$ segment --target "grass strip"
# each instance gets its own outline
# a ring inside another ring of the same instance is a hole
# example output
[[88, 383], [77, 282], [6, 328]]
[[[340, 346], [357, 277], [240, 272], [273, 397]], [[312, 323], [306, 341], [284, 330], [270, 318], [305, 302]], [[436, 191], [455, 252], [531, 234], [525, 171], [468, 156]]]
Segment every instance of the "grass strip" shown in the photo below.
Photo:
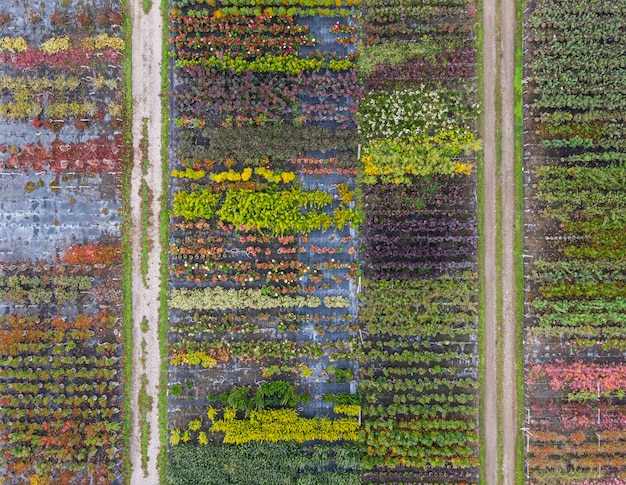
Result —
[[167, 395], [168, 371], [167, 344], [169, 311], [167, 302], [168, 290], [168, 243], [169, 207], [169, 157], [170, 123], [170, 71], [171, 63], [169, 47], [169, 0], [161, 0], [161, 13], [163, 25], [162, 36], [162, 62], [161, 66], [162, 114], [161, 140], [162, 178], [162, 187], [160, 203], [161, 207], [159, 226], [161, 253], [160, 298], [158, 331], [161, 362], [159, 384], [159, 424], [161, 444], [161, 451], [158, 458], [158, 464], [160, 483], [165, 483], [167, 474], [167, 446], [168, 400]]
[[[503, 330], [502, 273], [503, 256], [502, 251], [502, 174], [502, 161], [503, 157], [502, 136], [502, 67], [501, 55], [496, 57], [496, 71], [494, 100], [495, 104], [496, 149], [495, 170], [496, 174], [495, 207], [495, 229], [496, 237], [495, 241], [496, 261], [496, 359], [497, 411], [497, 427], [498, 431], [497, 442], [497, 465], [498, 483], [504, 483], [503, 464], [503, 421], [502, 408], [503, 386], [503, 352], [501, 335]], [[496, 23], [496, 39], [501, 40], [502, 34], [501, 29], [502, 9], [501, 2], [497, 2]]]
[[[514, 82], [515, 98], [514, 116], [515, 152], [515, 208], [516, 212], [515, 225], [514, 253], [515, 263], [515, 287], [517, 328], [516, 337], [516, 360], [518, 403], [518, 422], [519, 428], [523, 427], [524, 398], [523, 365], [524, 352], [523, 345], [524, 288], [523, 245], [524, 232], [523, 219], [523, 95], [522, 89], [523, 67], [523, 0], [515, 0], [516, 19], [515, 48], [514, 58], [515, 62]], [[525, 484], [523, 433], [519, 433], [517, 445], [516, 480], [518, 485]]]
[[132, 273], [131, 220], [130, 195], [131, 173], [133, 162], [133, 142], [131, 124], [133, 108], [132, 99], [132, 28], [129, 5], [127, 0], [122, 0], [121, 11], [124, 16], [122, 28], [122, 34], [125, 44], [122, 61], [122, 84], [124, 103], [124, 118], [123, 141], [124, 149], [122, 157], [123, 163], [121, 182], [122, 221], [121, 226], [122, 256], [122, 353], [124, 388], [122, 433], [124, 446], [124, 450], [122, 458], [122, 471], [124, 483], [129, 483], [131, 474], [130, 449], [131, 417], [131, 403], [130, 386], [132, 371], [132, 285], [131, 281]]
[[149, 118], [145, 117], [142, 120], [142, 136], [140, 142], [140, 149], [142, 157], [142, 175], [145, 176], [147, 175], [149, 164], [149, 153], [148, 155], [149, 148], [148, 125]]
[[[485, 250], [484, 243], [484, 183], [483, 168], [484, 164], [483, 153], [479, 152], [477, 156], [477, 212], [478, 249], [479, 285], [478, 326], [478, 350], [479, 362], [478, 373], [479, 401], [485, 403], [485, 318], [485, 307], [486, 301], [484, 263]], [[482, 3], [480, 3], [477, 14], [477, 31], [476, 40], [477, 58], [476, 62], [477, 76], [477, 91], [479, 95], [480, 105], [484, 106], [483, 59], [483, 50]], [[486, 456], [484, 444], [485, 436], [485, 427], [484, 420], [479, 419], [479, 463], [485, 463]], [[484, 466], [479, 466], [479, 483], [486, 484], [486, 477]], [[478, 120], [478, 126], [482, 126], [482, 110]]]
[[141, 188], [141, 268], [142, 280], [145, 287], [147, 287], [146, 277], [148, 272], [148, 267], [149, 255], [153, 245], [149, 236], [150, 216], [150, 210], [153, 200], [153, 191], [149, 188], [145, 179], [142, 179]]

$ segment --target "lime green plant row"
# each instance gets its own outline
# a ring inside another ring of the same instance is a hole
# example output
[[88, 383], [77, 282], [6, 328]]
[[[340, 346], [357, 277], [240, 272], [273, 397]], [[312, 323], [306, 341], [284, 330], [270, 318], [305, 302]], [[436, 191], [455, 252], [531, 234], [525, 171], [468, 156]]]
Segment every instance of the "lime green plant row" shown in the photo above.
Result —
[[324, 191], [292, 188], [288, 190], [267, 191], [263, 192], [246, 189], [228, 189], [222, 201], [220, 195], [207, 189], [200, 189], [188, 192], [180, 191], [174, 195], [173, 215], [183, 217], [188, 220], [211, 219], [216, 216], [220, 222], [255, 229], [261, 232], [269, 231], [273, 235], [293, 234], [298, 232], [305, 233], [319, 229], [327, 229], [334, 224], [341, 230], [347, 223], [357, 227], [361, 221], [361, 215], [357, 209], [342, 207], [335, 210], [332, 215], [313, 209], [329, 208], [333, 202], [333, 196]]
[[473, 133], [467, 131], [462, 133], [448, 132], [440, 132], [433, 136], [423, 135], [411, 136], [404, 139], [376, 139], [370, 145], [363, 148], [363, 155], [361, 159], [364, 173], [363, 182], [369, 184], [373, 184], [378, 182], [394, 184], [411, 184], [414, 177], [422, 177], [437, 174], [450, 175], [457, 174], [470, 175], [473, 167], [473, 163], [465, 163], [458, 160], [459, 156], [463, 154], [468, 156], [479, 149], [481, 145], [480, 141], [475, 139]]
[[[29, 97], [33, 97], [46, 91], [67, 92], [75, 91], [82, 84], [86, 84], [86, 80], [75, 76], [56, 75], [51, 77], [11, 76], [5, 74], [0, 77], [0, 91], [7, 90], [17, 93], [13, 95], [19, 98], [18, 94]], [[106, 77], [100, 75], [89, 78], [89, 84], [96, 89], [107, 89], [114, 90], [118, 89], [119, 83], [117, 79]]]
[[212, 219], [215, 215], [216, 206], [220, 195], [207, 189], [199, 189], [190, 192], [180, 191], [175, 194], [173, 200], [173, 209], [172, 214], [176, 216], [182, 216], [187, 220]]
[[[294, 340], [247, 340], [243, 341], [226, 338], [199, 340], [180, 340], [174, 343], [170, 347], [171, 364], [176, 366], [183, 365], [199, 365], [206, 368], [237, 359], [259, 362], [265, 372], [272, 366], [267, 365], [269, 361], [281, 360], [285, 362], [291, 360], [304, 358], [315, 359], [327, 354], [331, 360], [348, 359], [352, 360], [362, 355], [357, 342], [353, 339], [319, 342], [303, 342], [299, 343]], [[288, 372], [295, 372], [301, 375], [311, 374], [310, 369], [304, 366], [289, 366]]]
[[227, 171], [217, 172], [210, 173], [211, 180], [220, 183], [227, 181], [234, 182], [244, 181], [245, 182], [250, 180], [253, 174], [257, 175], [269, 182], [276, 184], [281, 183], [288, 184], [296, 180], [297, 176], [293, 171], [273, 171], [264, 167], [246, 167], [240, 172], [231, 169]]
[[[299, 296], [280, 295], [267, 290], [247, 288], [243, 289], [226, 289], [222, 287], [194, 289], [183, 288], [171, 290], [169, 304], [171, 308], [186, 310], [215, 310], [266, 309], [299, 307], [316, 308], [320, 306], [320, 298], [315, 296]], [[336, 296], [326, 302], [333, 307], [348, 307], [348, 300], [344, 297]]]
[[433, 62], [442, 50], [450, 50], [457, 49], [464, 46], [467, 42], [461, 37], [455, 37], [449, 36], [435, 42], [409, 42], [396, 40], [380, 44], [367, 45], [360, 42], [358, 49], [359, 55], [357, 62], [357, 67], [360, 75], [367, 77], [375, 72], [376, 69], [383, 65], [399, 65], [411, 60], [422, 59], [426, 59]]
[[178, 59], [175, 64], [176, 68], [181, 69], [199, 66], [223, 70], [232, 70], [236, 74], [241, 74], [245, 71], [273, 73], [282, 73], [296, 75], [302, 72], [320, 71], [325, 68], [335, 71], [344, 71], [353, 67], [353, 62], [349, 59], [327, 59], [323, 57], [315, 56], [304, 58], [294, 55], [276, 55], [266, 54], [250, 60], [242, 56], [231, 56], [227, 55], [207, 57], [200, 59]]
[[78, 103], [80, 102], [59, 102], [50, 104], [42, 107], [41, 103], [24, 101], [20, 101], [0, 104], [0, 117], [4, 117], [10, 120], [24, 119], [29, 118], [36, 117], [42, 114], [53, 119], [65, 119], [71, 117], [92, 117], [96, 115], [99, 110], [96, 104], [92, 102]]

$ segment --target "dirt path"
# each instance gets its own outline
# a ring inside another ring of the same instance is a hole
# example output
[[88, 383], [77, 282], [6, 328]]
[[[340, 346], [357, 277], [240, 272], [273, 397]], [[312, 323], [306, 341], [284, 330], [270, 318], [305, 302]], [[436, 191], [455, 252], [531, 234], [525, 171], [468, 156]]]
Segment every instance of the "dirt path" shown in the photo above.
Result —
[[[132, 471], [130, 484], [135, 485], [159, 484], [157, 461], [160, 450], [160, 436], [158, 422], [159, 375], [161, 363], [158, 334], [161, 247], [159, 237], [160, 200], [162, 191], [161, 132], [162, 121], [161, 102], [162, 19], [160, 9], [160, 2], [155, 1], [149, 13], [143, 13], [141, 0], [132, 0], [130, 4], [132, 27], [132, 85], [133, 105], [132, 126], [134, 161], [131, 177], [130, 199], [132, 226], [132, 290], [133, 322], [132, 339], [131, 418], [130, 459]], [[142, 249], [147, 251], [147, 270], [142, 271]], [[142, 222], [142, 203], [144, 212]]]
[[[514, 131], [514, 74], [515, 4], [513, 0], [483, 0], [483, 78], [484, 85], [483, 128], [484, 152], [483, 175], [484, 185], [483, 218], [484, 258], [483, 262], [485, 303], [485, 380], [481, 415], [484, 437], [485, 460], [483, 464], [487, 485], [504, 484], [515, 485], [517, 432], [516, 325], [514, 247], [515, 228]], [[497, 144], [498, 134], [501, 140], [500, 153]], [[497, 254], [498, 240], [502, 252]]]
[[501, 347], [502, 351], [501, 386], [500, 403], [501, 409], [500, 416], [501, 422], [500, 427], [502, 439], [502, 476], [504, 485], [514, 485], [516, 481], [516, 452], [518, 432], [517, 354], [517, 341], [516, 288], [514, 248], [516, 211], [515, 194], [515, 101], [514, 95], [516, 6], [514, 0], [501, 0], [500, 34], [501, 43], [500, 85], [501, 107], [501, 118], [500, 122], [502, 142], [500, 166], [501, 206], [501, 222], [500, 235], [502, 243], [501, 265], [502, 299]]

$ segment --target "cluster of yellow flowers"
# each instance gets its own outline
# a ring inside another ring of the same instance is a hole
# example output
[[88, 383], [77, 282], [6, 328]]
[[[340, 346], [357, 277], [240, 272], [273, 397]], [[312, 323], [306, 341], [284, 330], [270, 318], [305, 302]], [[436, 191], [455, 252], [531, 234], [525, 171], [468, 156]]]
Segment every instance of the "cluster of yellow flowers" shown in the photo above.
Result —
[[372, 162], [372, 157], [369, 155], [365, 155], [361, 157], [361, 160], [364, 165], [364, 173], [367, 175], [371, 175], [375, 176], [380, 175], [380, 170], [378, 166], [373, 163]]
[[263, 167], [255, 168], [255, 173], [263, 177], [268, 181], [272, 182], [277, 183], [281, 182], [287, 184], [295, 180], [296, 176], [295, 172], [279, 172], [275, 173], [271, 170], [267, 169]]
[[463, 175], [471, 175], [472, 170], [474, 165], [470, 163], [466, 163], [456, 162], [454, 166], [454, 172]]

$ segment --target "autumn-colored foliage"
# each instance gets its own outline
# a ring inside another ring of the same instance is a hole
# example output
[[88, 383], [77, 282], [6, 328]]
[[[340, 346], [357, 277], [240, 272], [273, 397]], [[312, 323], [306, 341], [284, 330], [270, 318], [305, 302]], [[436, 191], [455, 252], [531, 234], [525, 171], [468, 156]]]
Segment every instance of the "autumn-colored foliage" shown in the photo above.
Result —
[[119, 245], [107, 245], [96, 243], [91, 243], [83, 245], [73, 245], [62, 254], [61, 261], [67, 264], [76, 265], [94, 265], [98, 264], [107, 265], [115, 264], [120, 262], [121, 254], [121, 249]]

